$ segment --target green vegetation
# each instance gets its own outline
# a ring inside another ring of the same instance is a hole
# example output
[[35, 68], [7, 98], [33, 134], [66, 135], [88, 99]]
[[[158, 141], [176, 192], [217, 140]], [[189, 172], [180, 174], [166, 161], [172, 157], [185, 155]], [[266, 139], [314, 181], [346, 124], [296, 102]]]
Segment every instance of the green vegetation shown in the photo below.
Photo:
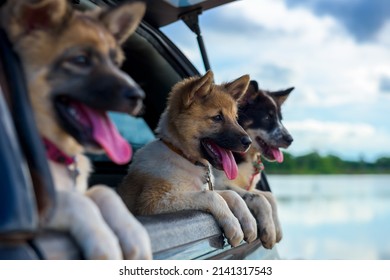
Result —
[[390, 174], [390, 158], [386, 157], [383, 157], [374, 162], [367, 162], [363, 159], [359, 161], [346, 161], [334, 155], [322, 156], [315, 152], [300, 156], [294, 156], [288, 153], [284, 152], [284, 162], [280, 164], [272, 162], [263, 161], [265, 166], [265, 171], [269, 174]]

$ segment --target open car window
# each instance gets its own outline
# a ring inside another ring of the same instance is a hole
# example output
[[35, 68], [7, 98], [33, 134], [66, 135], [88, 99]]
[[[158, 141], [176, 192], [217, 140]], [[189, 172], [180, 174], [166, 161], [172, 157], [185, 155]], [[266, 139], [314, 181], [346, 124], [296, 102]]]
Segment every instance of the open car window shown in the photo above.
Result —
[[[193, 65], [161, 31], [149, 22], [144, 21], [133, 36], [126, 43], [124, 47], [126, 58], [123, 68], [142, 88], [146, 94], [144, 115], [136, 118], [123, 114], [110, 113], [111, 118], [117, 126], [119, 131], [129, 142], [135, 151], [155, 139], [154, 130], [157, 126], [158, 120], [166, 105], [166, 98], [172, 86], [183, 78], [199, 74], [198, 70]], [[258, 242], [249, 245], [244, 243], [233, 250], [226, 242], [220, 228], [211, 214], [198, 211], [185, 211], [178, 213], [137, 217], [147, 229], [153, 243], [153, 254], [156, 259], [206, 259], [211, 258], [222, 259], [244, 259], [262, 245]], [[78, 259], [83, 258], [78, 247], [70, 235], [65, 232], [53, 232], [44, 230], [35, 232], [34, 227], [33, 238], [29, 239], [26, 249], [35, 251], [33, 256], [15, 256], [15, 258], [68, 259]], [[99, 184], [105, 184], [115, 188], [126, 173], [127, 166], [118, 166], [111, 162], [104, 156], [93, 156], [94, 172], [90, 179], [90, 185]], [[180, 3], [189, 2], [201, 5], [203, 3], [217, 5], [217, 1], [176, 1], [178, 6], [183, 7]], [[0, 242], [0, 252], [9, 258], [10, 252], [8, 244]], [[46, 154], [41, 143], [42, 149], [40, 155]], [[80, 1], [84, 3], [96, 3], [93, 1]], [[40, 159], [46, 162], [46, 158], [42, 155]], [[192, 41], [196, 43], [195, 36]], [[266, 258], [274, 258], [267, 255]], [[22, 75], [13, 75], [17, 77]]]
[[147, 124], [143, 118], [139, 117], [134, 117], [127, 115], [114, 112], [110, 113], [110, 117], [118, 128], [121, 134], [132, 146], [135, 151], [155, 139], [154, 133], [151, 129]]
[[[154, 132], [161, 114], [165, 108], [168, 94], [174, 84], [189, 76], [199, 75], [198, 71], [185, 55], [158, 29], [152, 26], [147, 22], [143, 22], [134, 35], [126, 43], [124, 47], [126, 59], [122, 68], [139, 84], [146, 94], [144, 112], [140, 117], [136, 118], [117, 113], [110, 113], [110, 117], [115, 123], [119, 131], [130, 143], [135, 151], [151, 141], [157, 137]], [[245, 243], [233, 250], [224, 239], [219, 227], [214, 219], [210, 214], [197, 211], [185, 211], [183, 212], [137, 217], [148, 230], [153, 244], [154, 258], [159, 259], [193, 259], [224, 258], [228, 259], [263, 258], [271, 259], [278, 258], [276, 249], [270, 251], [256, 250], [262, 246], [260, 242], [249, 244]], [[127, 166], [118, 166], [109, 162], [108, 158], [102, 156], [94, 161], [94, 172], [90, 179], [90, 185], [97, 183], [102, 183], [116, 188], [127, 172]], [[191, 42], [196, 49], [196, 38], [189, 29], [185, 30], [191, 38]]]
[[[114, 123], [118, 129], [119, 133], [130, 143], [134, 152], [156, 138], [152, 130], [145, 121], [142, 117], [135, 117], [122, 113], [110, 112], [109, 115], [110, 118]], [[101, 161], [109, 161], [109, 158], [104, 154], [100, 155], [90, 155], [91, 159], [96, 162]]]

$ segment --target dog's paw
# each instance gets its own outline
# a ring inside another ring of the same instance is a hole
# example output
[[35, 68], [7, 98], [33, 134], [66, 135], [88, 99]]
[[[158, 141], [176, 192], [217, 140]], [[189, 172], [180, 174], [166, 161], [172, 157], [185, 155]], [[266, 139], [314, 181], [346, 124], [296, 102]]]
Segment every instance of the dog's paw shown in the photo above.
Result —
[[273, 210], [271, 205], [267, 198], [261, 193], [248, 193], [243, 196], [243, 198], [249, 208], [252, 212], [256, 219], [260, 239], [262, 243], [265, 248], [270, 249], [275, 245], [277, 241], [280, 241], [281, 237], [280, 226], [278, 230], [277, 229], [274, 222], [273, 214]]
[[244, 240], [244, 233], [242, 230], [239, 220], [234, 216], [232, 212], [229, 208], [228, 204], [222, 195], [218, 192], [213, 191], [203, 193], [206, 194], [208, 199], [205, 200], [208, 201], [208, 208], [215, 218], [220, 226], [221, 226], [225, 236], [231, 246], [236, 247]]
[[267, 199], [271, 206], [272, 210], [272, 216], [275, 227], [276, 233], [276, 242], [280, 242], [282, 238], [283, 234], [282, 235], [282, 230], [278, 215], [277, 205], [276, 200], [274, 196], [271, 192], [260, 191], [256, 191], [255, 193], [259, 193], [261, 194]]
[[45, 226], [48, 228], [58, 230], [69, 232], [81, 249], [83, 257], [90, 260], [101, 259], [122, 259], [122, 252], [117, 238], [112, 230], [108, 227], [95, 204], [89, 199], [81, 194], [76, 192], [57, 191], [57, 202], [54, 214]]
[[213, 191], [204, 192], [198, 193], [198, 197], [199, 205], [204, 204], [201, 208], [198, 207], [197, 209], [203, 209], [210, 212], [214, 217], [223, 230], [224, 234], [228, 241], [231, 246], [236, 247], [242, 242], [244, 238], [244, 234], [242, 230], [238, 219], [234, 216], [227, 203], [223, 197], [219, 192]]
[[123, 253], [125, 259], [132, 260], [148, 260], [152, 259], [152, 255], [151, 244], [148, 234], [144, 227], [140, 224], [138, 225], [134, 222], [126, 224], [119, 230], [117, 234], [120, 239]]
[[245, 202], [236, 192], [228, 190], [224, 191], [218, 191], [219, 194], [224, 198], [228, 205], [230, 209], [238, 220], [241, 226], [242, 230], [244, 234], [244, 240], [249, 243], [253, 241], [257, 238], [257, 225], [256, 221]]
[[223, 230], [225, 236], [228, 241], [228, 242], [232, 247], [236, 247], [242, 242], [244, 238], [244, 234], [242, 230], [239, 222], [237, 218], [232, 215], [229, 216], [231, 216], [219, 221], [220, 224]]
[[116, 235], [119, 241], [125, 259], [152, 259], [151, 243], [147, 231], [137, 219], [130, 213], [125, 205], [116, 192], [105, 186], [100, 185], [92, 187], [88, 190], [87, 194], [95, 203], [98, 207], [102, 215], [106, 222]]
[[83, 254], [86, 259], [91, 260], [119, 260], [123, 259], [122, 252], [117, 238], [112, 234], [109, 235], [103, 234], [99, 236], [95, 234], [95, 242], [90, 242], [90, 244], [85, 243], [82, 245], [83, 249]]

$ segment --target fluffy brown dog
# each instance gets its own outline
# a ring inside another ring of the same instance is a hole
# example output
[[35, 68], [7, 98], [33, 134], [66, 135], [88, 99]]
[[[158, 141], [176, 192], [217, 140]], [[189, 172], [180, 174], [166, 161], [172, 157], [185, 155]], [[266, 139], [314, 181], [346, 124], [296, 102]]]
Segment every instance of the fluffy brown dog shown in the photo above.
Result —
[[146, 231], [138, 221], [130, 214], [121, 200], [113, 190], [104, 186], [95, 186], [87, 191], [87, 180], [90, 170], [89, 160], [82, 154], [86, 151], [96, 153], [105, 152], [115, 163], [122, 164], [129, 161], [132, 155], [131, 147], [120, 135], [107, 116], [107, 110], [137, 114], [141, 107], [144, 94], [132, 79], [118, 68], [124, 59], [120, 46], [137, 27], [144, 14], [145, 5], [141, 3], [128, 3], [113, 9], [100, 10], [84, 13], [73, 10], [65, 0], [17, 0], [7, 2], [1, 12], [1, 22], [22, 61], [27, 80], [29, 93], [38, 128], [46, 147], [50, 167], [58, 194], [55, 214], [45, 227], [54, 229], [69, 231], [82, 249], [84, 256], [89, 259], [138, 259], [151, 258], [151, 244]]
[[137, 152], [130, 166], [128, 174], [118, 188], [118, 192], [132, 212], [139, 214], [153, 214], [171, 212], [182, 210], [201, 210], [209, 212], [214, 216], [223, 229], [228, 240], [232, 246], [236, 246], [244, 239], [250, 243], [257, 237], [256, 222], [242, 199], [233, 191], [213, 191], [209, 190], [213, 180], [210, 176], [210, 165], [225, 172], [226, 176], [232, 179], [237, 176], [237, 167], [231, 151], [246, 152], [252, 141], [237, 122], [237, 101], [246, 91], [249, 81], [249, 76], [245, 75], [232, 82], [220, 85], [213, 84], [213, 72], [207, 72], [204, 76], [185, 79], [174, 86], [169, 96], [167, 108], [161, 116], [157, 131], [159, 139], [147, 145]]
[[269, 161], [283, 162], [283, 155], [279, 148], [287, 148], [293, 140], [287, 129], [283, 126], [282, 121], [281, 107], [289, 95], [293, 88], [279, 91], [266, 91], [258, 88], [257, 82], [251, 81], [246, 93], [240, 101], [239, 108], [239, 122], [248, 134], [254, 141], [247, 153], [233, 153], [238, 165], [238, 177], [234, 180], [227, 180], [226, 176], [221, 172], [214, 170], [216, 182], [216, 189], [224, 190], [228, 189], [236, 191], [244, 200], [256, 218], [259, 230], [259, 236], [264, 247], [271, 248], [282, 239], [282, 232], [278, 217], [277, 210], [276, 201], [272, 193], [256, 190], [255, 187], [259, 182], [262, 169], [263, 170], [262, 157]]

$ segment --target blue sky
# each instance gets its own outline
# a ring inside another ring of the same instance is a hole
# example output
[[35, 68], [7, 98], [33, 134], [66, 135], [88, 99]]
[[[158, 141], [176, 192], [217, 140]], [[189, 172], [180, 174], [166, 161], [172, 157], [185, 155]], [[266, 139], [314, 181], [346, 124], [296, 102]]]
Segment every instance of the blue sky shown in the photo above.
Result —
[[[263, 89], [274, 90], [295, 86], [295, 89], [283, 107], [284, 122], [295, 140], [288, 150], [298, 156], [315, 150], [323, 154], [335, 154], [346, 159], [358, 159], [373, 160], [382, 156], [390, 156], [390, 3], [385, 0], [242, 0], [205, 12], [201, 15], [200, 22], [210, 61], [217, 82], [228, 81], [244, 74], [250, 74], [252, 79], [256, 79]], [[200, 71], [204, 72], [195, 37], [182, 22], [162, 28], [164, 32], [173, 40], [194, 63]]]

